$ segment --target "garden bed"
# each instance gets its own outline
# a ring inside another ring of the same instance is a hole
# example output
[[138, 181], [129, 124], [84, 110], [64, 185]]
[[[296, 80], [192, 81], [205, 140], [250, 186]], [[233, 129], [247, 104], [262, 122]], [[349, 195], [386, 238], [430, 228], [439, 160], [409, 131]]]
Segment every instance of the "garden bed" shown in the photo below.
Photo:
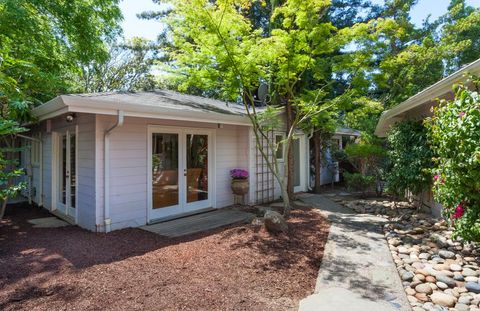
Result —
[[104, 234], [89, 232], [74, 226], [59, 228], [33, 228], [26, 219], [52, 216], [43, 210], [24, 206], [9, 209], [0, 229], [0, 310], [96, 310], [100, 309], [119, 310], [151, 309], [168, 310], [297, 310], [299, 300], [312, 293], [328, 232], [328, 223], [317, 211], [306, 208], [292, 211], [292, 217], [289, 221], [290, 233], [272, 236], [261, 227], [250, 225], [233, 226], [183, 238], [169, 239], [137, 229], [127, 229]]
[[384, 215], [390, 219], [390, 223], [385, 226], [384, 231], [408, 299], [414, 311], [433, 310], [480, 311], [480, 252], [475, 244], [463, 243], [459, 240], [452, 239], [452, 231], [444, 220], [435, 219], [430, 215], [417, 213], [414, 208], [406, 203], [396, 204], [388, 200], [364, 200], [362, 201], [344, 201], [343, 204], [352, 208], [361, 213], [372, 213]]

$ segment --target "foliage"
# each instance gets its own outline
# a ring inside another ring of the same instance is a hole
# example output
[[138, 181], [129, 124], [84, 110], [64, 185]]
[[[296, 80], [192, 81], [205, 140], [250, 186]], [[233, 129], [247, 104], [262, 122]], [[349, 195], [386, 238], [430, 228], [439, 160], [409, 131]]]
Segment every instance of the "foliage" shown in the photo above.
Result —
[[386, 153], [383, 147], [379, 145], [367, 143], [360, 140], [358, 143], [348, 144], [345, 148], [345, 152], [353, 163], [357, 168], [363, 175], [375, 174], [382, 159], [385, 157]]
[[361, 131], [363, 136], [365, 137], [365, 135], [372, 136], [374, 132], [380, 116], [384, 108], [380, 102], [372, 100], [366, 97], [362, 97], [352, 101], [345, 113], [344, 124], [348, 127]]
[[[325, 85], [322, 76], [325, 64], [321, 57], [331, 53], [336, 46], [333, 38], [335, 28], [331, 23], [323, 22], [320, 17], [325, 15], [329, 7], [329, 2], [325, 0], [309, 1], [290, 0], [279, 3], [269, 3], [270, 7], [264, 10], [259, 9], [257, 1], [214, 1], [201, 0], [187, 1], [178, 0], [172, 2], [173, 10], [167, 12], [162, 18], [170, 30], [171, 42], [166, 47], [169, 70], [177, 80], [174, 84], [180, 91], [197, 93], [243, 103], [248, 116], [251, 120], [258, 147], [269, 168], [281, 186], [286, 215], [289, 208], [287, 184], [291, 159], [285, 161], [284, 177], [280, 177], [278, 164], [275, 158], [271, 160], [261, 146], [261, 141], [266, 140], [270, 148], [274, 150], [278, 147], [265, 133], [280, 124], [286, 128], [286, 138], [282, 144], [287, 155], [291, 153], [291, 145], [297, 128], [309, 129], [328, 117], [327, 109], [335, 105], [326, 99]], [[269, 108], [260, 113], [256, 107], [258, 100], [254, 94], [261, 82], [269, 82]], [[260, 23], [254, 23], [247, 12], [254, 12], [268, 18]], [[277, 107], [286, 107], [286, 120], [282, 120]], [[314, 79], [317, 83], [307, 85], [305, 81]]]
[[16, 112], [8, 109], [7, 100], [5, 96], [2, 97], [0, 97], [0, 219], [3, 217], [8, 199], [16, 196], [19, 191], [25, 187], [24, 183], [20, 182], [18, 178], [23, 175], [23, 170], [18, 168], [18, 162], [16, 155], [20, 150], [14, 146], [12, 138], [15, 135], [26, 131], [26, 129], [20, 126], [16, 121], [10, 120], [11, 114]]
[[404, 121], [395, 125], [388, 134], [388, 153], [390, 165], [387, 175], [387, 186], [389, 191], [397, 195], [404, 196], [408, 190], [415, 195], [421, 194], [425, 190], [429, 188], [431, 184], [431, 175], [430, 170], [433, 164], [432, 159], [433, 154], [427, 136], [427, 130], [421, 121]]
[[118, 24], [122, 17], [118, 4], [119, 0], [89, 0], [65, 1], [37, 0], [33, 1], [23, 0], [2, 0], [0, 4], [0, 51], [2, 59], [6, 62], [1, 71], [1, 75], [8, 79], [13, 88], [3, 89], [3, 93], [11, 98], [19, 98], [38, 103], [50, 99], [60, 93], [76, 91], [75, 78], [81, 65], [94, 60], [100, 61], [106, 59], [107, 53], [105, 41], [111, 40], [121, 32]]
[[480, 241], [480, 142], [480, 96], [478, 92], [469, 90], [463, 86], [459, 86], [455, 91], [455, 99], [450, 101], [442, 101], [438, 107], [434, 109], [434, 116], [428, 120], [429, 136], [435, 156], [434, 181], [434, 189], [435, 199], [443, 205], [445, 216], [454, 217], [455, 233], [467, 240]]
[[23, 171], [18, 168], [18, 142], [15, 135], [26, 130], [19, 125], [33, 120], [30, 115], [31, 108], [59, 94], [78, 91], [77, 79], [81, 66], [92, 61], [104, 61], [107, 57], [106, 43], [114, 39], [120, 32], [119, 23], [122, 17], [118, 4], [119, 0], [78, 0], [74, 1], [28, 0], [1, 0], [0, 5], [0, 176], [0, 188], [1, 214], [3, 214], [8, 197], [14, 196], [24, 185], [18, 180]]
[[155, 45], [144, 39], [140, 38], [134, 38], [122, 44], [114, 44], [110, 49], [108, 58], [104, 61], [96, 61], [82, 67], [81, 81], [82, 91], [87, 92], [133, 91], [140, 90], [149, 90], [153, 89], [155, 84], [154, 77], [152, 73], [152, 67], [156, 58], [156, 50]]
[[375, 176], [370, 176], [364, 175], [360, 173], [351, 173], [345, 172], [344, 175], [347, 185], [348, 189], [352, 191], [358, 191], [362, 192], [362, 195], [365, 196], [367, 191], [372, 188], [375, 183]]

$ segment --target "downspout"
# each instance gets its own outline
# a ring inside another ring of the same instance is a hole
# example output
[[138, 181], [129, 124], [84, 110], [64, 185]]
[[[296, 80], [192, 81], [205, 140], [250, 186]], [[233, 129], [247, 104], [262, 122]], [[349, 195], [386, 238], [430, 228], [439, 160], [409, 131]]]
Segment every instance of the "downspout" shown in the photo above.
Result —
[[118, 110], [117, 120], [115, 124], [104, 132], [104, 220], [105, 232], [110, 232], [111, 230], [110, 208], [109, 203], [109, 175], [110, 177], [109, 169], [110, 161], [109, 163], [110, 155], [109, 148], [110, 142], [109, 137], [112, 132], [115, 128], [123, 126], [124, 122], [124, 111]]
[[[39, 196], [39, 200], [38, 204], [39, 206], [43, 206], [43, 197], [44, 199], [43, 192], [43, 143], [42, 138], [40, 135], [40, 139], [31, 137], [25, 135], [19, 134], [17, 134], [17, 136], [31, 141], [38, 142], [39, 144]], [[31, 201], [31, 194], [29, 194], [29, 201]], [[33, 175], [33, 171], [32, 169], [32, 173]]]

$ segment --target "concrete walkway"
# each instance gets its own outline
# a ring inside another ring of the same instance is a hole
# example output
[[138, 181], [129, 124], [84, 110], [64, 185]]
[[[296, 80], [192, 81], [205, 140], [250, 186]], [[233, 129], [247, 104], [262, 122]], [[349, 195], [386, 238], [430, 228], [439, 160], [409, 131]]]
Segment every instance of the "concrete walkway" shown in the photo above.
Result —
[[331, 223], [331, 227], [314, 293], [300, 302], [299, 311], [399, 311], [410, 311], [411, 309], [382, 231], [382, 225], [386, 219], [364, 214], [357, 214], [321, 195], [303, 194], [299, 199], [321, 210]]

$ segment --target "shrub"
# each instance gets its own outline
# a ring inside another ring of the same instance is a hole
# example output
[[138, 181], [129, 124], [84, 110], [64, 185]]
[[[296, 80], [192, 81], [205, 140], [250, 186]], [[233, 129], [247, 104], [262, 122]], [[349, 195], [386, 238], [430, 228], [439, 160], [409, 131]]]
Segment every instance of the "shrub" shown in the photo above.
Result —
[[421, 121], [404, 121], [394, 126], [388, 133], [388, 154], [390, 165], [386, 175], [387, 188], [390, 193], [403, 196], [408, 191], [416, 195], [427, 189], [431, 186], [431, 169], [433, 165], [432, 157], [433, 153], [428, 142], [427, 130]]
[[434, 191], [435, 199], [444, 206], [444, 215], [452, 219], [455, 229], [455, 234], [467, 240], [474, 241], [480, 241], [480, 111], [480, 95], [475, 91], [471, 91], [461, 85], [455, 91], [455, 99], [451, 101], [442, 101], [434, 111], [433, 117], [427, 120], [429, 131], [429, 137], [432, 143], [435, 158], [434, 179]]
[[365, 196], [367, 191], [375, 184], [376, 180], [375, 176], [362, 175], [361, 173], [351, 173], [345, 172], [344, 175], [347, 185], [348, 189], [352, 191], [361, 191], [363, 196]]

